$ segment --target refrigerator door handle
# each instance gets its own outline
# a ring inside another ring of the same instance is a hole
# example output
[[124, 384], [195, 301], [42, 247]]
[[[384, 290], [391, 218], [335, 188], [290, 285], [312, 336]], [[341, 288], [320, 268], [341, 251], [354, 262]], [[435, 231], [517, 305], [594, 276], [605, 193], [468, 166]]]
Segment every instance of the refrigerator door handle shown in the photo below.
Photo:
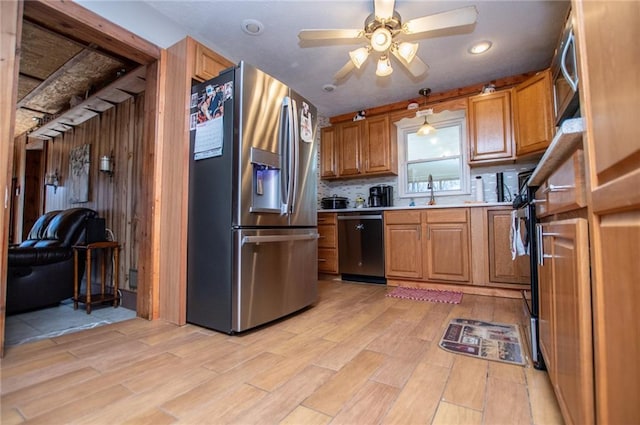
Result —
[[318, 239], [319, 233], [308, 233], [310, 234], [294, 235], [277, 235], [255, 236], [244, 236], [241, 241], [242, 245], [249, 244], [280, 242], [292, 241], [309, 240]]
[[288, 215], [291, 210], [291, 202], [293, 187], [293, 160], [294, 156], [293, 147], [291, 141], [293, 137], [292, 100], [289, 96], [283, 97], [280, 113], [280, 121], [279, 142], [283, 165], [282, 166], [281, 181], [282, 199], [281, 214]]
[[292, 182], [291, 186], [289, 210], [291, 214], [295, 211], [297, 200], [297, 196], [296, 196], [299, 177], [299, 151], [300, 147], [299, 142], [299, 132], [298, 109], [296, 99], [290, 98], [291, 106], [290, 110], [291, 114], [290, 127], [291, 158], [292, 166]]

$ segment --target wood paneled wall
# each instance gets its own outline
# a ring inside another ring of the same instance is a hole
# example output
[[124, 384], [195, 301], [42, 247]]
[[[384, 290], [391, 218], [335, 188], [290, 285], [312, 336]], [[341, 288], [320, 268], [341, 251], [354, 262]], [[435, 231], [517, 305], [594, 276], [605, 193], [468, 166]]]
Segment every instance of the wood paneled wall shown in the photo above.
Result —
[[[143, 158], [141, 152], [143, 134], [144, 94], [128, 100], [63, 134], [47, 142], [46, 172], [51, 173], [58, 170], [60, 177], [60, 186], [56, 189], [47, 185], [45, 195], [45, 211], [81, 207], [91, 208], [97, 211], [100, 217], [106, 218], [106, 225], [113, 233], [115, 239], [121, 243], [121, 251], [119, 269], [119, 276], [122, 288], [131, 289], [129, 282], [129, 269], [138, 269], [138, 258], [140, 238], [139, 219], [141, 213], [142, 167]], [[89, 201], [85, 203], [69, 203], [69, 155], [72, 149], [86, 144], [90, 144]], [[114, 156], [114, 173], [112, 177], [99, 171], [100, 156]]]

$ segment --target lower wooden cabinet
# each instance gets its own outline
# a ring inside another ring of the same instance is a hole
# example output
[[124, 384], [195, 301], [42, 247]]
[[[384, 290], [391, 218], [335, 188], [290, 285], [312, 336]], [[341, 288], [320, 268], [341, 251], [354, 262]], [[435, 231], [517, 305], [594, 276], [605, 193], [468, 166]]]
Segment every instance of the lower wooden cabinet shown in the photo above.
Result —
[[470, 283], [470, 263], [469, 212], [468, 208], [450, 209], [427, 210], [423, 214], [423, 228], [426, 250], [423, 254], [425, 266], [425, 273], [428, 280], [436, 280]]
[[[530, 280], [530, 256], [517, 256], [515, 260], [512, 257], [510, 236], [512, 221], [512, 210], [508, 209], [502, 210], [487, 210], [488, 232], [488, 249], [489, 271], [489, 281], [494, 283], [517, 284], [529, 284]], [[524, 222], [521, 221], [520, 233], [522, 238], [524, 238], [525, 229]]]
[[339, 274], [338, 268], [337, 221], [336, 213], [318, 213], [318, 272], [332, 274]]
[[401, 211], [391, 212], [387, 211], [384, 215], [385, 225], [385, 273], [388, 278], [401, 278], [422, 279], [423, 275], [422, 258], [422, 250], [421, 223], [420, 212], [416, 211]]
[[538, 228], [543, 240], [541, 253], [542, 263], [539, 267], [540, 301], [540, 344], [554, 390], [565, 421], [571, 424], [581, 424], [594, 423], [594, 398], [591, 300], [588, 230], [587, 220], [583, 218], [576, 218], [540, 224]]
[[470, 282], [470, 252], [468, 208], [450, 208], [416, 211], [385, 211], [385, 272], [388, 279], [407, 279], [461, 283]]

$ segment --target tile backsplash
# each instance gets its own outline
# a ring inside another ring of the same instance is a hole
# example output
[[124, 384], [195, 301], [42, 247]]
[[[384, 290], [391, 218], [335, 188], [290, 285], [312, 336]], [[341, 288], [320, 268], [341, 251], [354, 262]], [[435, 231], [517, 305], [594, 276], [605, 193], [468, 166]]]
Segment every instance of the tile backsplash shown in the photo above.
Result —
[[[483, 181], [484, 202], [497, 202], [497, 180], [496, 173], [503, 172], [504, 194], [505, 201], [511, 201], [518, 190], [518, 173], [535, 168], [537, 162], [526, 162], [522, 163], [488, 166], [476, 166], [471, 169], [470, 180], [471, 193], [467, 195], [451, 196], [436, 196], [436, 203], [440, 205], [457, 204], [467, 201], [473, 201], [477, 198], [475, 193], [476, 187], [475, 182], [477, 176], [481, 176]], [[349, 207], [354, 207], [356, 197], [360, 195], [367, 199], [369, 192], [369, 187], [382, 184], [393, 186], [394, 199], [393, 206], [409, 206], [411, 198], [398, 198], [398, 176], [392, 176], [358, 178], [334, 181], [328, 180], [321, 180], [318, 174], [318, 206], [320, 210], [320, 201], [323, 197], [327, 197], [335, 195], [349, 198]], [[413, 198], [416, 205], [426, 204], [429, 198], [428, 196]], [[327, 118], [319, 117], [319, 127], [330, 125]], [[320, 144], [318, 139], [318, 162], [320, 154]]]

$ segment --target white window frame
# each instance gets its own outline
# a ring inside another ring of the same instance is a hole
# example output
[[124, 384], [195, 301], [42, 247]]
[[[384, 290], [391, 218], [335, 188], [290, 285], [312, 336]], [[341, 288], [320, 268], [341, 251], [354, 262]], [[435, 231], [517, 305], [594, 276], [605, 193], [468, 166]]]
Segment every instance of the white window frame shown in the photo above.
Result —
[[[470, 169], [468, 161], [467, 127], [465, 110], [457, 110], [455, 111], [444, 111], [427, 117], [430, 124], [436, 129], [453, 125], [460, 125], [460, 177], [461, 189], [456, 191], [434, 191], [434, 195], [440, 196], [452, 196], [471, 195], [470, 180]], [[407, 146], [408, 134], [415, 133], [424, 122], [424, 118], [420, 117], [413, 118], [405, 118], [394, 123], [397, 128], [398, 158], [398, 198], [426, 198], [431, 195], [427, 192], [407, 192], [408, 183], [407, 168]]]

